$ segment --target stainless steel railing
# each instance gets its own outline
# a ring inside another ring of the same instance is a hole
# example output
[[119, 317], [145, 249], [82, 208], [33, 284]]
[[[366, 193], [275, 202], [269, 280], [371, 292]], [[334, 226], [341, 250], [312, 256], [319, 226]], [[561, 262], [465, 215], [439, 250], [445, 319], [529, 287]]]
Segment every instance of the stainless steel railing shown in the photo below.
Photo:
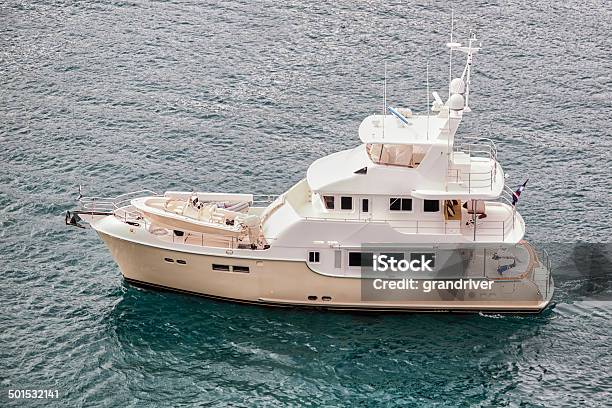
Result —
[[513, 230], [515, 226], [516, 213], [514, 208], [508, 212], [508, 216], [502, 220], [485, 220], [479, 219], [475, 225], [462, 225], [468, 220], [413, 220], [381, 219], [373, 218], [361, 219], [357, 217], [353, 218], [342, 218], [304, 217], [305, 220], [314, 221], [339, 222], [374, 223], [386, 223], [391, 224], [392, 228], [406, 234], [428, 234], [451, 235], [466, 235], [468, 231], [475, 236], [475, 241], [479, 238], [483, 239], [488, 237], [495, 238], [501, 238], [502, 242], [506, 240], [506, 235]]
[[86, 196], [81, 197], [79, 201], [83, 210], [102, 211], [106, 210], [111, 211], [127, 205], [132, 199], [142, 196], [158, 196], [158, 194], [151, 190], [146, 189], [125, 193], [114, 197]]
[[146, 189], [125, 193], [114, 197], [86, 196], [79, 198], [79, 200], [81, 207], [81, 211], [88, 213], [105, 213], [112, 214], [125, 221], [132, 219], [141, 217], [141, 214], [130, 205], [131, 200], [137, 198], [145, 196], [159, 196], [156, 192]]
[[545, 288], [544, 299], [548, 298], [548, 294], [552, 287], [552, 267], [551, 258], [545, 248], [540, 248], [538, 255], [540, 256], [540, 260], [542, 264], [546, 270], [546, 281]]
[[269, 194], [257, 194], [253, 195], [253, 204], [269, 204], [271, 203], [279, 197], [279, 195]]
[[[456, 144], [453, 149], [453, 153], [462, 152], [467, 154], [470, 159], [470, 170], [466, 172], [461, 169], [451, 168], [452, 160], [449, 163], [449, 168], [447, 172], [447, 181], [458, 183], [467, 183], [467, 192], [471, 192], [476, 188], [487, 188], [492, 189], [494, 183], [497, 179], [497, 149], [493, 140], [486, 138], [464, 137], [463, 140], [470, 140], [470, 142], [461, 142]], [[490, 170], [482, 172], [477, 172], [471, 171], [472, 162], [472, 158], [486, 158], [491, 164]]]

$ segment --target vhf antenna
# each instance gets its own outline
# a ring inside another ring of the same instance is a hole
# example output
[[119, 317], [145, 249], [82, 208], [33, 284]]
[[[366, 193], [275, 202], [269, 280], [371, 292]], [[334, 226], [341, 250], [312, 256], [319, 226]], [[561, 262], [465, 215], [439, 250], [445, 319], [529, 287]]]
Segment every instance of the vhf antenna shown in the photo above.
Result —
[[[451, 9], [451, 21], [450, 40], [450, 44], [453, 44], [453, 40], [454, 20], [454, 11], [455, 10]], [[449, 85], [452, 80], [452, 47], [450, 47], [449, 54]], [[448, 97], [450, 98], [451, 94], [450, 87], [449, 88], [449, 93]]]
[[430, 108], [430, 96], [429, 75], [429, 50], [428, 53], [426, 64], [426, 85], [427, 91], [426, 89], [427, 95], [427, 140], [429, 140], [429, 130]]
[[387, 77], [387, 64], [385, 59], [384, 66], [384, 77], [383, 98], [383, 118], [382, 116], [383, 124], [383, 138], [384, 140], [385, 132], [385, 126], [386, 108], [387, 104], [386, 103], [386, 97]]

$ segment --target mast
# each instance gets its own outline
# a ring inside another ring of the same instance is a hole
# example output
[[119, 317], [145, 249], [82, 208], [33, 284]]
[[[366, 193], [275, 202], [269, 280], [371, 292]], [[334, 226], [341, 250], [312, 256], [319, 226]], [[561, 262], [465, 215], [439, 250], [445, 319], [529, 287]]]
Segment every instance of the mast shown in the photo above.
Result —
[[[453, 40], [454, 20], [454, 11], [455, 10], [451, 9], [451, 25], [450, 34], [449, 51], [449, 77], [448, 81], [450, 85], [450, 83], [452, 79], [452, 52], [453, 48], [450, 44], [453, 44]], [[450, 87], [448, 97], [450, 98], [451, 94], [450, 91]]]
[[426, 104], [427, 112], [427, 140], [429, 140], [429, 136], [430, 108], [430, 99], [429, 92], [430, 94], [429, 79], [429, 53], [428, 56], [426, 63], [426, 80], [427, 106]]
[[383, 116], [382, 121], [383, 119], [383, 128], [382, 137], [384, 140], [385, 132], [385, 126], [386, 108], [387, 104], [386, 103], [386, 97], [387, 77], [387, 64], [385, 60], [384, 67], [384, 76], [383, 97], [383, 110], [382, 112]]

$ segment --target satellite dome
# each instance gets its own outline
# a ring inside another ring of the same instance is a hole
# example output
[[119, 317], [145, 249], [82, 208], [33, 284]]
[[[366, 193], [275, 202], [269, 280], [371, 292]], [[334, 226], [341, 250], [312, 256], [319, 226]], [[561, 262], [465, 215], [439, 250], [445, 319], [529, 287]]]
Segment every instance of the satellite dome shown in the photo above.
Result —
[[463, 94], [465, 91], [465, 83], [463, 79], [459, 78], [454, 78], [450, 83], [450, 88], [451, 94]]
[[448, 104], [450, 110], [459, 111], [464, 109], [465, 104], [464, 97], [460, 94], [452, 94], [450, 98]]

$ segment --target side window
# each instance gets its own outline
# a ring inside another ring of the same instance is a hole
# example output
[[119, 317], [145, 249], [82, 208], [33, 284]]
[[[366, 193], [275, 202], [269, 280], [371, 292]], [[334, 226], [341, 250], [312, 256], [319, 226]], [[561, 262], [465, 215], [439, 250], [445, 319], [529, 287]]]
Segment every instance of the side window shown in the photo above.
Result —
[[373, 253], [369, 252], [349, 252], [349, 258], [348, 267], [373, 267]]
[[353, 204], [352, 206], [353, 201], [352, 197], [342, 196], [341, 199], [341, 210], [352, 210], [353, 208]]
[[428, 264], [429, 267], [434, 268], [435, 266], [435, 253], [411, 253], [410, 256], [410, 261], [418, 260], [420, 263], [423, 259], [425, 262], [430, 261]]
[[309, 251], [308, 256], [309, 263], [319, 263], [320, 261], [320, 252], [316, 251]]
[[437, 200], [424, 200], [424, 212], [438, 212], [440, 209], [440, 202]]
[[362, 212], [366, 213], [369, 212], [369, 199], [362, 199]]
[[326, 210], [327, 209], [334, 209], [335, 205], [335, 197], [333, 196], [323, 196], [323, 198]]
[[393, 211], [412, 211], [412, 199], [408, 198], [390, 198], [389, 210]]

